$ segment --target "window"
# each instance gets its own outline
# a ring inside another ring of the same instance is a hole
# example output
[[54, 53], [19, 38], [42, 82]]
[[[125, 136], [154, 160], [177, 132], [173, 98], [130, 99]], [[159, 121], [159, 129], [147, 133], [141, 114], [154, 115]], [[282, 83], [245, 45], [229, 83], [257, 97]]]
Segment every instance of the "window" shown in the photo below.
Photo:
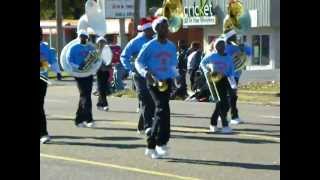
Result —
[[252, 59], [252, 65], [269, 65], [270, 63], [270, 49], [269, 45], [270, 41], [269, 35], [253, 35], [252, 38], [252, 46], [253, 50]]

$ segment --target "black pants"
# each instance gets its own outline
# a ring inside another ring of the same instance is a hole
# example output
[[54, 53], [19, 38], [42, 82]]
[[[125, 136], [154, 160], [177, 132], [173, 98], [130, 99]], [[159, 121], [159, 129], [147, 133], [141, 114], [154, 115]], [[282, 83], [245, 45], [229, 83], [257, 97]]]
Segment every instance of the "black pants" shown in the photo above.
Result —
[[161, 146], [165, 145], [168, 143], [170, 136], [170, 112], [169, 101], [171, 89], [172, 83], [171, 85], [172, 80], [168, 80], [168, 84], [169, 88], [164, 92], [160, 92], [157, 87], [154, 87], [148, 83], [147, 84], [148, 88], [153, 100], [155, 105], [155, 109], [154, 118], [152, 126], [151, 133], [147, 138], [147, 147], [150, 149], [154, 149], [156, 145]]
[[187, 90], [186, 77], [186, 70], [180, 69], [179, 70], [179, 76], [177, 80], [179, 86], [178, 87], [175, 91], [174, 94], [174, 96], [179, 96], [183, 97], [188, 96]]
[[47, 83], [43, 82], [45, 81], [40, 80], [40, 139], [43, 136], [48, 135], [47, 128], [46, 118], [44, 108], [44, 99], [46, 95], [47, 87]]
[[76, 125], [83, 122], [88, 122], [88, 123], [93, 121], [92, 114], [92, 103], [91, 96], [93, 81], [93, 76], [90, 76], [88, 77], [79, 78], [75, 77], [75, 78], [80, 95], [79, 103], [77, 112], [76, 113], [75, 123]]
[[192, 69], [189, 70], [190, 80], [190, 86], [192, 91], [194, 91], [194, 82], [195, 84], [194, 79], [196, 75], [196, 70]]
[[211, 118], [211, 125], [216, 126], [217, 126], [219, 115], [221, 118], [223, 127], [228, 127], [227, 113], [229, 109], [229, 106], [228, 95], [231, 91], [232, 90], [228, 81], [226, 77], [225, 77], [220, 80], [220, 81], [216, 83], [217, 89], [220, 97], [220, 101], [217, 103], [216, 102], [216, 106]]
[[144, 126], [144, 129], [151, 127], [153, 119], [155, 107], [154, 103], [150, 94], [147, 87], [145, 78], [144, 78], [137, 73], [135, 73], [133, 78], [135, 83], [136, 89], [137, 92], [140, 105], [140, 114], [138, 126], [138, 129], [141, 130], [141, 124], [145, 125]]
[[109, 77], [109, 73], [108, 71], [100, 70], [97, 73], [97, 85], [99, 94], [98, 99], [97, 106], [104, 107], [104, 106], [108, 106], [107, 95], [107, 93], [109, 89], [108, 79]]
[[[230, 98], [231, 112], [231, 118], [234, 119], [239, 118], [237, 106], [237, 101], [238, 97], [237, 93], [237, 89], [233, 90], [232, 91], [230, 94]], [[240, 78], [235, 78], [235, 80], [238, 87], [239, 79]]]

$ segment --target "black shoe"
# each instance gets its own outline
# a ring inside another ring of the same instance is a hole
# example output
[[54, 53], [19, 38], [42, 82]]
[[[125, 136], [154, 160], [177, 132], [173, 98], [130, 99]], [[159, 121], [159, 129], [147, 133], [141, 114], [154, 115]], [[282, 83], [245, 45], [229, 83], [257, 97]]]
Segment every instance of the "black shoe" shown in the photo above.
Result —
[[57, 76], [57, 80], [60, 81], [62, 80], [62, 76], [61, 73], [58, 73]]

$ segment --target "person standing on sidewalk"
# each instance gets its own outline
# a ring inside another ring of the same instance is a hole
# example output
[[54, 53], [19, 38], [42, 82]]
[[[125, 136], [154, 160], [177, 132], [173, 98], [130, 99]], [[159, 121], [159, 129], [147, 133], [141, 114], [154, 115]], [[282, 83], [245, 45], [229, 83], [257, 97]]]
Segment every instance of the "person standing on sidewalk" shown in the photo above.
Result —
[[170, 137], [170, 111], [169, 102], [173, 79], [177, 77], [178, 73], [176, 68], [178, 63], [176, 53], [176, 48], [175, 44], [167, 39], [169, 31], [168, 28], [168, 20], [164, 17], [159, 17], [153, 21], [152, 26], [157, 35], [157, 37], [144, 45], [135, 62], [135, 66], [139, 74], [146, 79], [146, 84], [155, 105], [154, 119], [152, 125], [151, 132], [147, 134], [147, 147], [144, 154], [154, 159], [168, 155], [168, 144]]
[[[222, 121], [222, 127], [222, 132], [227, 134], [232, 133], [232, 129], [229, 127], [229, 123], [227, 119], [227, 113], [229, 108], [228, 95], [232, 90], [228, 78], [234, 78], [234, 67], [232, 57], [225, 53], [225, 39], [219, 37], [215, 42], [214, 46], [217, 51], [209, 54], [202, 59], [200, 66], [204, 73], [208, 74], [209, 73], [211, 74], [207, 76], [210, 77], [213, 72], [222, 77], [218, 82], [215, 82], [219, 96], [220, 96], [220, 101], [216, 105], [215, 109], [212, 115], [210, 125], [210, 132], [217, 132], [218, 130], [217, 126], [219, 115]], [[213, 70], [207, 67], [212, 63], [214, 68]]]
[[[92, 102], [91, 95], [93, 83], [93, 75], [90, 75], [86, 77], [73, 77], [75, 78], [80, 95], [79, 103], [77, 113], [76, 111], [75, 125], [78, 127], [94, 127], [94, 123], [92, 115]], [[67, 53], [67, 59], [71, 66], [76, 69], [82, 70], [85, 64], [85, 60], [87, 56], [91, 51], [95, 51], [95, 47], [94, 47], [87, 42], [89, 37], [87, 32], [85, 31], [80, 31], [79, 33], [80, 43], [75, 44], [71, 46]]]
[[116, 44], [116, 43], [115, 39], [113, 35], [108, 35], [106, 36], [107, 46], [108, 44], [113, 54], [112, 57], [113, 76], [113, 88], [115, 91], [115, 92], [119, 91], [124, 90], [124, 85], [123, 80], [125, 75], [125, 71], [120, 61], [120, 57], [122, 50], [120, 46]]
[[138, 96], [140, 115], [138, 125], [138, 133], [142, 133], [144, 131], [148, 131], [151, 129], [153, 116], [154, 116], [154, 103], [146, 85], [146, 79], [139, 74], [131, 63], [131, 58], [138, 55], [144, 44], [153, 39], [154, 32], [152, 29], [152, 19], [142, 18], [140, 23], [142, 27], [143, 32], [139, 34], [129, 42], [123, 50], [120, 57], [121, 62], [128, 74], [133, 77], [136, 89]]
[[56, 69], [57, 79], [57, 80], [61, 81], [59, 80], [62, 80], [61, 71], [58, 63], [58, 59], [56, 49], [52, 48], [50, 48], [50, 54], [51, 58], [49, 59], [52, 59], [52, 63], [51, 63], [54, 69]]
[[177, 53], [178, 65], [179, 75], [177, 79], [176, 78], [178, 86], [178, 87], [173, 94], [173, 97], [178, 96], [182, 97], [184, 99], [188, 97], [187, 88], [186, 78], [187, 68], [187, 54], [188, 50], [187, 43], [185, 40], [180, 40], [179, 39], [178, 44], [179, 49]]

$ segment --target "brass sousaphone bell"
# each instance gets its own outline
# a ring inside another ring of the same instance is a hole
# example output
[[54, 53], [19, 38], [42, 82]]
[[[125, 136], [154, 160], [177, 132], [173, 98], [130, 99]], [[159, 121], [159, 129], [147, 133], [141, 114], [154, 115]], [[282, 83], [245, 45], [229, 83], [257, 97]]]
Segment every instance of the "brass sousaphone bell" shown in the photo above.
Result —
[[173, 33], [177, 32], [182, 27], [184, 14], [183, 8], [181, 0], [164, 0], [162, 8], [160, 8], [156, 11], [155, 16], [164, 16], [167, 18], [168, 18], [169, 27], [168, 27], [170, 32]]
[[[233, 35], [232, 31], [240, 35], [242, 35], [248, 31], [251, 27], [251, 18], [248, 10], [245, 9], [240, 1], [241, 0], [229, 0], [228, 7], [228, 13], [224, 20], [223, 25], [223, 30], [227, 40], [230, 36], [227, 34]], [[247, 55], [243, 52], [238, 53], [233, 59], [235, 67], [235, 71], [239, 71], [243, 69], [247, 64], [248, 63], [248, 59]], [[241, 46], [235, 42], [231, 43], [236, 46]]]

